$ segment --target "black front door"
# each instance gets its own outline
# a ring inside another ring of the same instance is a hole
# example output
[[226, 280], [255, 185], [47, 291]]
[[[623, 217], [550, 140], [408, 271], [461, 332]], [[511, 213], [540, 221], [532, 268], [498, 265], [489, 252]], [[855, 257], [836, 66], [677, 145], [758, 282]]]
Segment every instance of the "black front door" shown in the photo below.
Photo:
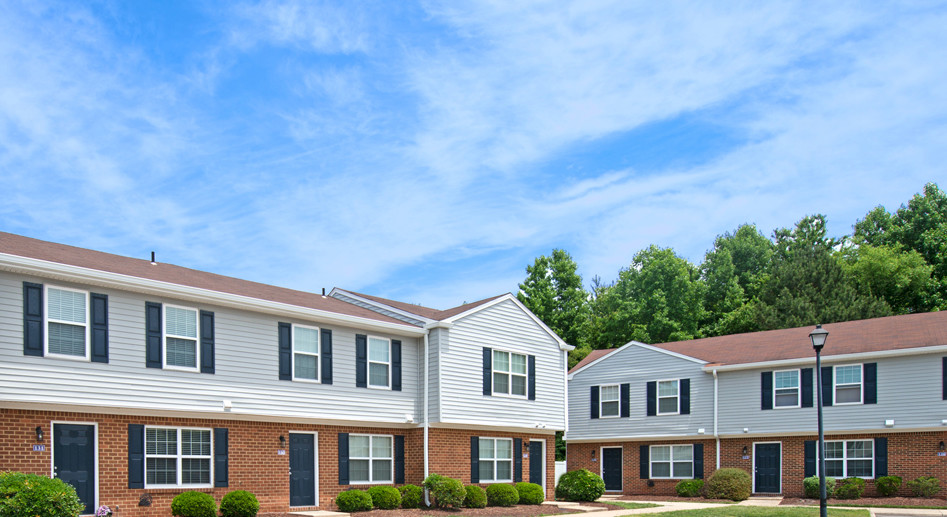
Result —
[[290, 459], [290, 506], [316, 506], [315, 481], [315, 445], [314, 434], [300, 434], [290, 433], [290, 446], [289, 451]]
[[772, 444], [756, 444], [754, 457], [755, 465], [755, 491], [758, 493], [780, 493], [780, 480], [781, 446], [777, 443]]
[[85, 505], [82, 514], [90, 514], [94, 512], [96, 480], [95, 463], [95, 425], [61, 424], [53, 424], [53, 458], [54, 476], [74, 487], [81, 502]]
[[545, 460], [543, 452], [544, 452], [543, 441], [537, 440], [531, 440], [529, 446], [529, 482], [543, 486], [543, 473]]
[[605, 487], [607, 491], [622, 491], [622, 448], [604, 448], [602, 451], [602, 476], [605, 483]]

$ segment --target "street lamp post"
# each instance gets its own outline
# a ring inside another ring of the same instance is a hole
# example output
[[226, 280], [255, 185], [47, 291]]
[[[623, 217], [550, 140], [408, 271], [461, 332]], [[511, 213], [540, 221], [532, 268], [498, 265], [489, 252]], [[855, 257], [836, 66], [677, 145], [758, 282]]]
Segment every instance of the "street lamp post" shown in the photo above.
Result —
[[820, 485], [820, 517], [827, 517], [827, 501], [825, 475], [825, 451], [824, 438], [823, 415], [822, 385], [821, 364], [820, 354], [827, 338], [828, 332], [822, 328], [821, 324], [817, 324], [816, 327], [809, 335], [814, 350], [816, 355], [816, 365], [815, 374], [817, 381], [817, 403], [818, 437], [818, 465]]

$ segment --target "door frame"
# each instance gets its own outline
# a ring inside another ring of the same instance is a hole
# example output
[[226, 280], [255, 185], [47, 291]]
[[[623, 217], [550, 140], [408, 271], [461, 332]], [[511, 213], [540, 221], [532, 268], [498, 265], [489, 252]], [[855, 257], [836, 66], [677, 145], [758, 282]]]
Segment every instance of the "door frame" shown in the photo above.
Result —
[[[547, 448], [547, 443], [546, 439], [540, 439], [530, 438], [530, 445], [534, 442], [540, 442], [542, 445], [541, 462], [542, 460], [542, 481], [541, 485], [545, 495], [547, 477], [546, 470], [547, 466], [546, 462]], [[534, 455], [530, 454], [530, 466], [532, 469], [533, 461], [533, 456]]]
[[[55, 439], [54, 426], [59, 424], [74, 425], [88, 425], [93, 426], [93, 435], [94, 481], [94, 495], [93, 508], [98, 508], [99, 504], [99, 484], [100, 480], [99, 471], [99, 435], [97, 422], [54, 420], [50, 422], [50, 434], [49, 438], [50, 448], [50, 477], [55, 479]], [[94, 515], [94, 509], [92, 514], [79, 514], [82, 515]]]
[[[314, 450], [314, 466], [313, 464], [314, 474], [315, 506], [320, 506], [319, 481], [319, 450], [318, 431], [289, 430], [287, 434], [304, 434], [313, 436]], [[291, 454], [291, 449], [288, 449], [288, 453]], [[289, 481], [288, 476], [287, 478], [287, 484]]]
[[621, 459], [620, 463], [621, 467], [619, 470], [620, 474], [620, 484], [621, 488], [618, 490], [606, 490], [606, 492], [623, 492], [624, 488], [623, 470], [624, 464], [624, 452], [622, 446], [601, 446], [599, 451], [600, 465], [600, 475], [604, 481], [604, 449], [619, 449], [621, 453]]
[[756, 445], [764, 445], [779, 444], [779, 450], [779, 494], [783, 494], [783, 470], [784, 466], [782, 441], [764, 441], [762, 442], [752, 442], [753, 449], [752, 462], [752, 469], [753, 473], [752, 480], [752, 493], [757, 495], [756, 482]]

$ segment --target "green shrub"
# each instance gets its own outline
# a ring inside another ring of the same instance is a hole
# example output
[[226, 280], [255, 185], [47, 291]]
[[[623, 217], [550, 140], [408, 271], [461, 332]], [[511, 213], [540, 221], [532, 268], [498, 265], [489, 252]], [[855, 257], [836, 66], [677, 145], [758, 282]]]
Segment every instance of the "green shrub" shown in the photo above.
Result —
[[685, 497], [695, 497], [699, 496], [704, 486], [704, 481], [701, 479], [686, 479], [679, 481], [675, 487], [678, 496]]
[[400, 491], [394, 487], [382, 486], [376, 486], [368, 489], [367, 492], [371, 498], [374, 508], [387, 510], [400, 508], [402, 500]]
[[883, 476], [875, 479], [875, 486], [879, 494], [883, 497], [889, 497], [895, 495], [902, 485], [902, 478], [898, 476]]
[[856, 477], [851, 477], [838, 480], [837, 481], [834, 494], [836, 499], [857, 499], [861, 498], [864, 492], [866, 484], [864, 479]]
[[601, 477], [585, 469], [567, 472], [561, 476], [558, 484], [555, 490], [555, 495], [557, 499], [571, 501], [594, 501], [603, 495], [605, 491], [605, 487], [604, 482]]
[[70, 517], [78, 515], [84, 508], [73, 487], [59, 479], [51, 479], [43, 476], [13, 472], [0, 472], [0, 515], [7, 517]]
[[336, 505], [341, 512], [351, 513], [361, 511], [369, 511], [373, 509], [372, 497], [366, 492], [358, 489], [354, 489], [342, 492], [337, 496], [335, 501]]
[[513, 485], [503, 484], [493, 484], [488, 486], [486, 490], [487, 502], [489, 506], [496, 506], [507, 507], [515, 505], [519, 502], [519, 495], [516, 489]]
[[748, 473], [741, 469], [735, 468], [724, 468], [715, 471], [707, 481], [705, 485], [705, 497], [713, 499], [727, 499], [735, 501], [739, 501], [746, 500], [750, 496], [752, 488], [752, 481]]
[[259, 510], [259, 503], [256, 497], [251, 492], [240, 490], [228, 492], [222, 499], [220, 506], [220, 510], [222, 517], [255, 517]]
[[441, 508], [456, 508], [461, 507], [466, 496], [466, 491], [462, 483], [456, 479], [450, 478], [436, 474], [430, 474], [424, 481], [424, 486], [429, 490], [433, 500], [433, 504]]
[[469, 485], [465, 487], [466, 495], [464, 502], [464, 507], [471, 508], [484, 508], [487, 504], [487, 496], [484, 489], [476, 485]]
[[417, 508], [421, 507], [423, 504], [423, 488], [410, 484], [406, 484], [399, 488], [401, 496], [401, 507], [406, 509]]
[[217, 517], [217, 508], [214, 498], [210, 494], [194, 491], [186, 491], [174, 497], [171, 504], [172, 515], [183, 517]]
[[[804, 479], [804, 493], [807, 498], [820, 499], [820, 480], [819, 476], [811, 476]], [[826, 497], [829, 498], [833, 497], [836, 484], [835, 478], [827, 477], [826, 480]]]
[[545, 495], [542, 486], [533, 483], [521, 482], [514, 485], [519, 495], [519, 504], [534, 505], [540, 505], [545, 499]]
[[931, 476], [922, 476], [908, 482], [908, 486], [915, 497], [933, 497], [940, 489], [940, 482], [938, 478]]

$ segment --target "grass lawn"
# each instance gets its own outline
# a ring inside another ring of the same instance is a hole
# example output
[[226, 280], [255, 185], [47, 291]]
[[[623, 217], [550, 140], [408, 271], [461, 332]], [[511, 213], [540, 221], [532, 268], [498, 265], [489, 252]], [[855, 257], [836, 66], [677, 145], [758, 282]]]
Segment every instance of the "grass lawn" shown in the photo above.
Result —
[[[660, 517], [818, 517], [820, 508], [777, 507], [730, 506], [696, 510], [685, 510], [661, 513]], [[870, 513], [866, 510], [850, 510], [830, 508], [827, 513], [831, 517], [869, 517]]]
[[618, 501], [601, 501], [606, 504], [619, 507], [623, 509], [632, 509], [649, 508], [658, 507], [662, 505], [651, 503], [641, 503]]

